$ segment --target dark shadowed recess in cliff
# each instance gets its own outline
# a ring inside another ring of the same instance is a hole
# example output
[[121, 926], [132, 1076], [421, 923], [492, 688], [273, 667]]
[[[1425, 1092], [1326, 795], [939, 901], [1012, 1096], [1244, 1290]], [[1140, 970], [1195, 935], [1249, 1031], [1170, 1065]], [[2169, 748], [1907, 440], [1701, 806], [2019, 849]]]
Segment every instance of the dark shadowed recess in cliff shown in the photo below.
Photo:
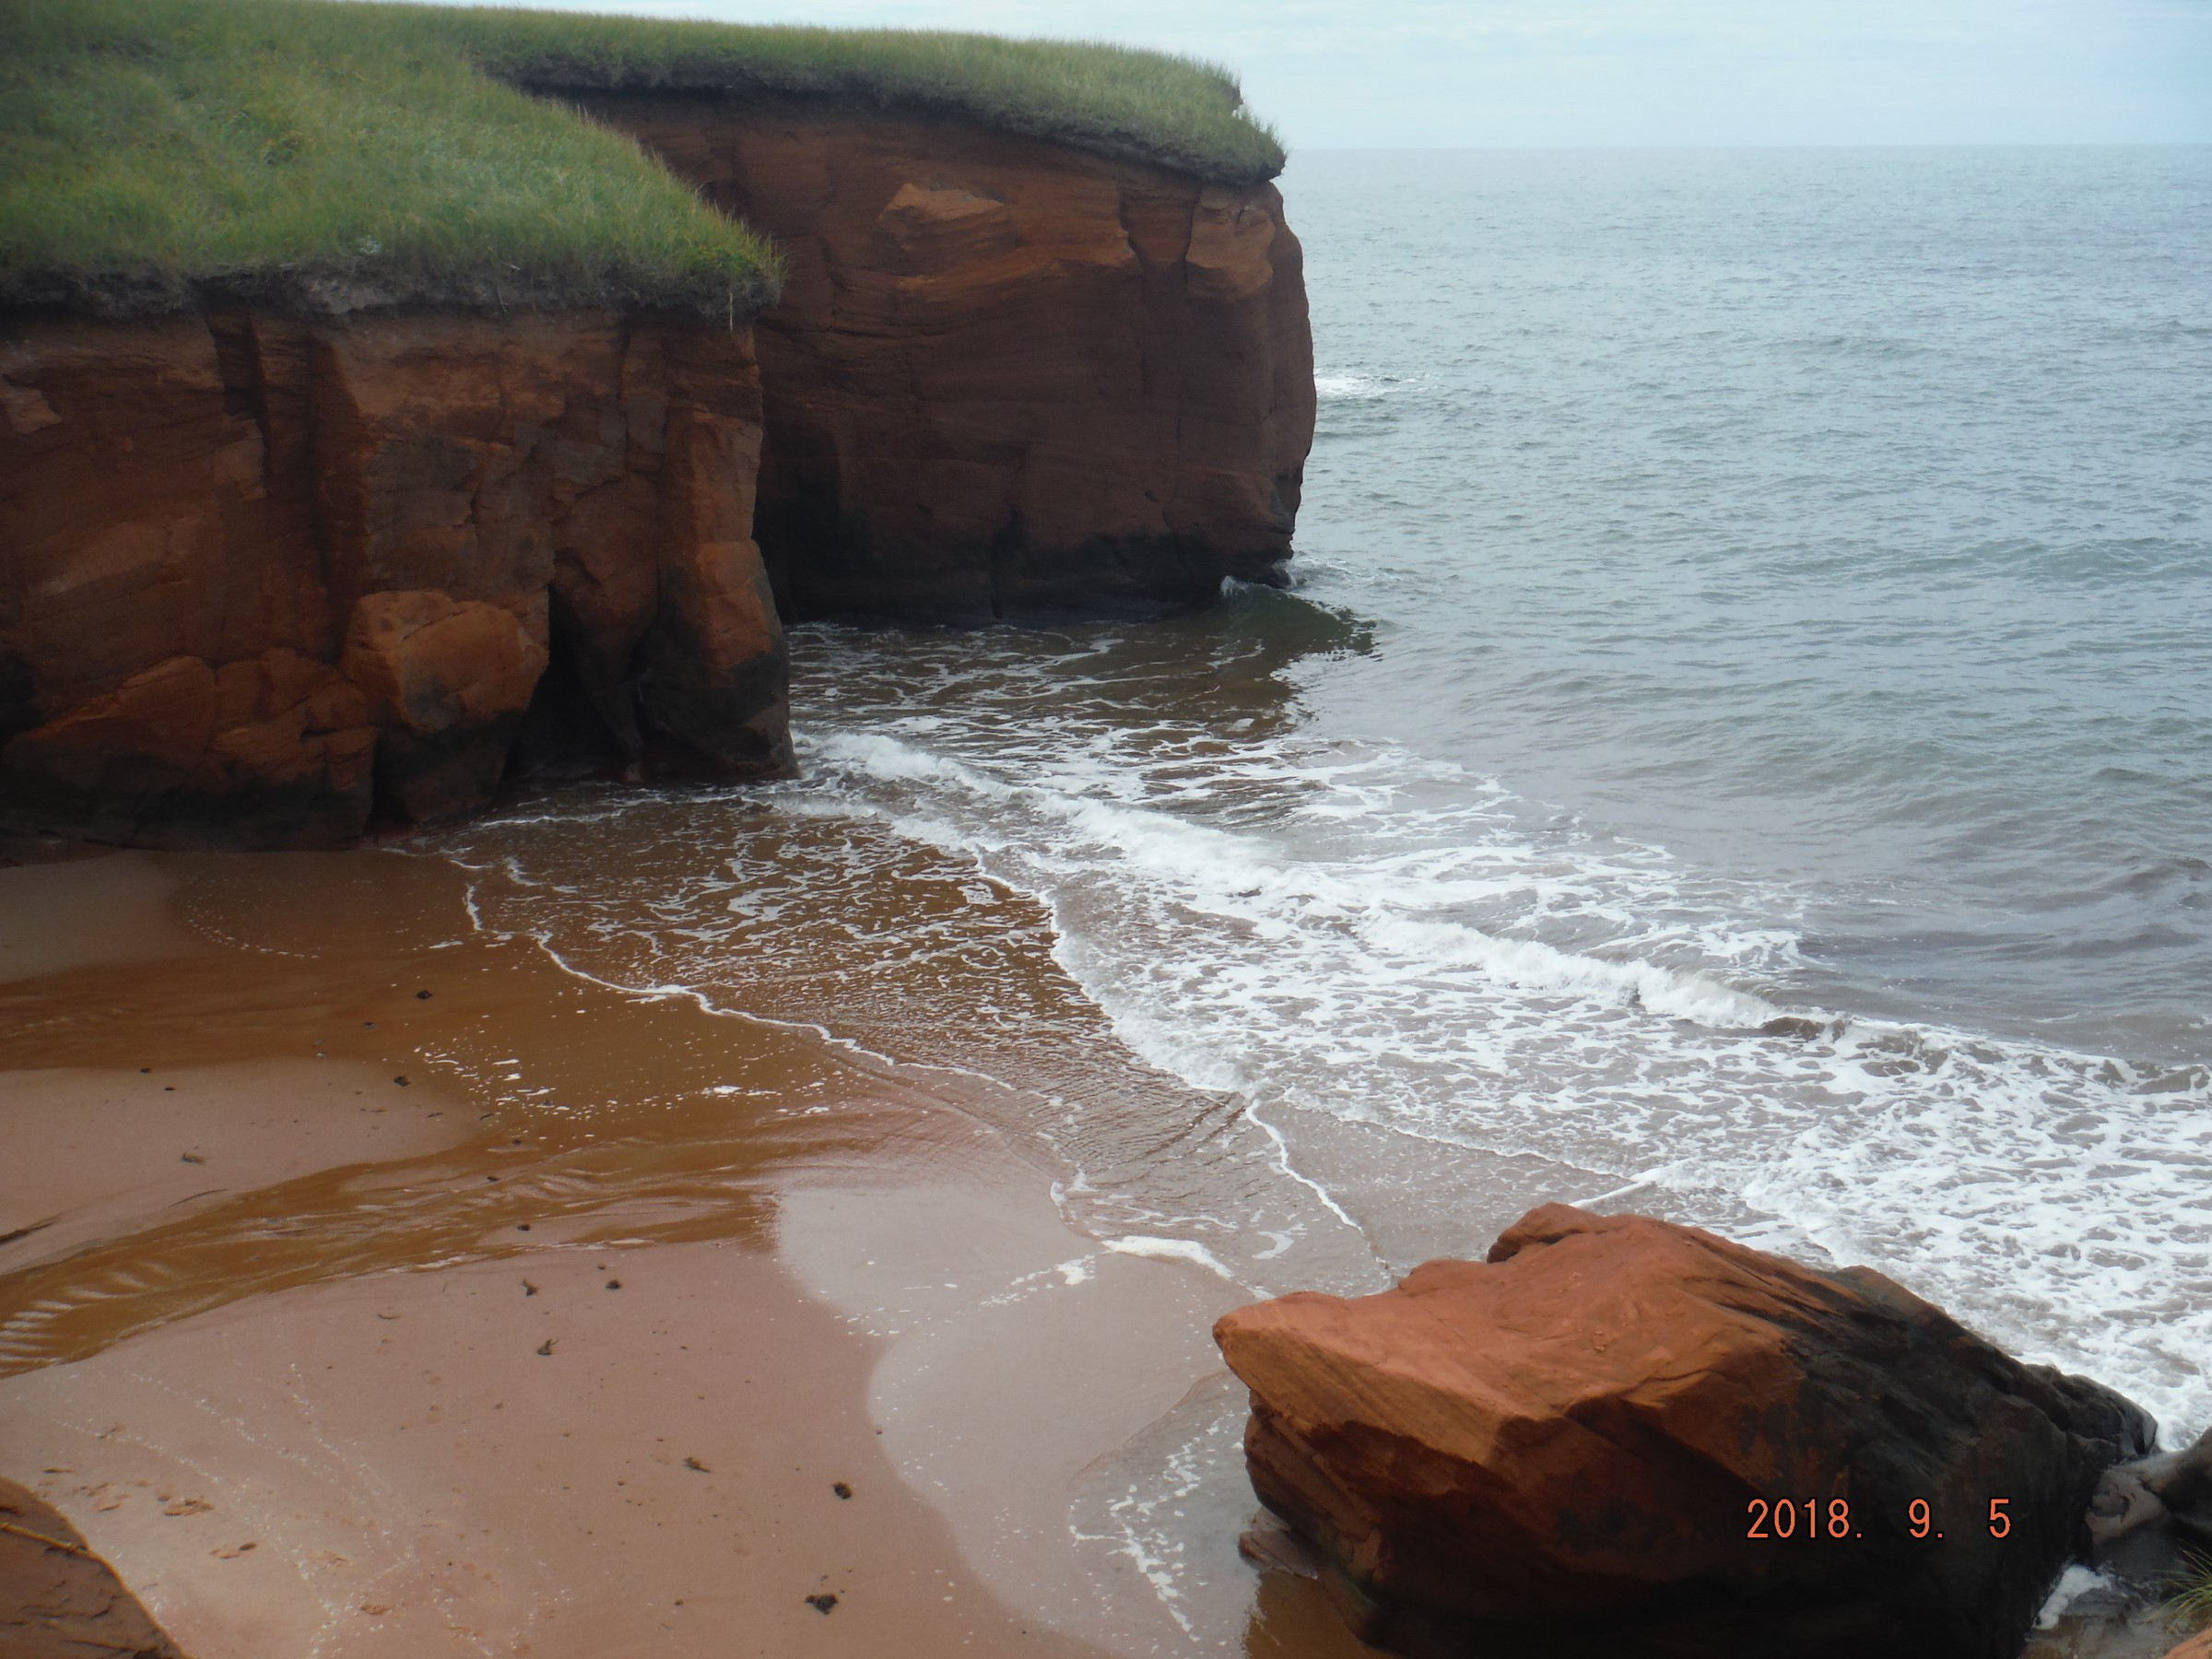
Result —
[[[715, 703], [780, 709], [786, 695], [789, 653], [780, 641], [725, 678], [730, 682], [710, 696], [656, 635], [611, 659], [557, 585], [551, 596], [547, 665], [536, 683], [505, 762], [501, 786], [594, 778], [674, 782], [727, 782], [733, 775], [780, 776], [792, 767], [781, 736], [724, 723]], [[698, 734], [712, 729], [720, 741], [704, 743]]]

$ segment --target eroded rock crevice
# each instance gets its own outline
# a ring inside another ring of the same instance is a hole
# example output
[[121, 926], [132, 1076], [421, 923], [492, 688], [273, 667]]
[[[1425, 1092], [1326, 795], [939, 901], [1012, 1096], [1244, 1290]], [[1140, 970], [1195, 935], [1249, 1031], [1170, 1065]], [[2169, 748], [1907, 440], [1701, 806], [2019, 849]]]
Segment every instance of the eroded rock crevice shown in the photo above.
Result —
[[37, 321], [10, 328], [0, 369], [14, 394], [0, 450], [0, 674], [11, 729], [0, 755], [0, 821], [10, 829], [142, 845], [343, 845], [381, 823], [432, 823], [482, 807], [505, 779], [545, 754], [516, 743], [555, 653], [595, 710], [606, 739], [594, 758], [633, 774], [775, 775], [790, 770], [782, 633], [750, 531], [760, 421], [758, 371], [746, 334], [602, 312], [498, 320], [425, 315], [310, 322], [241, 312], [135, 326]]

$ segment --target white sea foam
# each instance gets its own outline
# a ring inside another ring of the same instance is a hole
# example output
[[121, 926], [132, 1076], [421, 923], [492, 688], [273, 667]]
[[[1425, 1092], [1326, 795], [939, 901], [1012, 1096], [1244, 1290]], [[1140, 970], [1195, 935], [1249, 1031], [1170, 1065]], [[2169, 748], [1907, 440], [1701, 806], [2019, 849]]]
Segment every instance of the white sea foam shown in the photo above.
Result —
[[1388, 378], [1347, 373], [1336, 374], [1317, 374], [1314, 379], [1315, 392], [1323, 401], [1371, 401], [1386, 396], [1402, 382]]
[[[1432, 1145], [1551, 1157], [1644, 1186], [1724, 1194], [1772, 1222], [1760, 1238], [1879, 1265], [2012, 1345], [2118, 1382], [2183, 1426], [2212, 1412], [2197, 1358], [2212, 1341], [2212, 1122], [2201, 1075], [2147, 1095], [2150, 1072], [2088, 1056], [1926, 1028], [1841, 1019], [1790, 997], [1795, 940], [1786, 928], [1754, 924], [1653, 851], [1527, 836], [1507, 796], [1472, 778], [1456, 782], [1451, 811], [1420, 804], [1434, 766], [1388, 750], [1301, 753], [1295, 739], [1217, 758], [1209, 778], [1143, 776], [1095, 745], [974, 744], [958, 755], [876, 730], [814, 733], [809, 761], [850, 804], [1047, 903], [1057, 933], [1053, 952], [1140, 1056], [1198, 1085], [1397, 1129]], [[1231, 785], [1283, 791], [1288, 807], [1255, 828], [1224, 823], [1219, 798]], [[1766, 1035], [1758, 1028], [1793, 1012], [1813, 1035]]]
[[[949, 643], [829, 633], [807, 642], [827, 719], [800, 733], [806, 779], [772, 792], [773, 810], [672, 800], [648, 832], [582, 801], [574, 822], [484, 827], [459, 855], [524, 885], [483, 924], [535, 935], [575, 971], [652, 995], [689, 995], [724, 1011], [767, 1009], [874, 1064], [928, 1066], [1042, 1094], [1033, 1129], [1070, 1163], [1073, 1211], [1100, 1238], [1163, 1240], [1253, 1290], [1262, 1277], [1356, 1289], [1408, 1260], [1343, 1253], [1331, 1234], [1430, 1241], [1401, 1227], [1406, 1205], [1448, 1205], [1460, 1153], [1549, 1159], [1571, 1191], [1724, 1226], [1758, 1242], [1875, 1265], [2016, 1347], [2121, 1384], [2183, 1431], [2212, 1417], [2200, 1356], [2212, 1345], [2212, 1099], [2202, 1069], [2161, 1070], [1927, 1026], [1845, 1018], [1804, 995], [1792, 890], [1688, 869], [1654, 848], [1594, 838], [1485, 779], [1390, 745], [1318, 736], [1302, 725], [1130, 711], [1114, 673], [999, 635]], [[1241, 1104], [1234, 1123], [1149, 1084], [1127, 1057]], [[1363, 1125], [1359, 1166], [1300, 1125]]]
[[2096, 1591], [2112, 1588], [2111, 1581], [2096, 1571], [2079, 1563], [2070, 1563], [2053, 1584], [2034, 1623], [2037, 1630], [2053, 1630], [2074, 1602]]
[[1106, 1240], [1103, 1247], [1116, 1253], [1162, 1260], [1182, 1261], [1200, 1266], [1234, 1284], [1239, 1282], [1238, 1277], [1204, 1245], [1189, 1240], [1135, 1235]]

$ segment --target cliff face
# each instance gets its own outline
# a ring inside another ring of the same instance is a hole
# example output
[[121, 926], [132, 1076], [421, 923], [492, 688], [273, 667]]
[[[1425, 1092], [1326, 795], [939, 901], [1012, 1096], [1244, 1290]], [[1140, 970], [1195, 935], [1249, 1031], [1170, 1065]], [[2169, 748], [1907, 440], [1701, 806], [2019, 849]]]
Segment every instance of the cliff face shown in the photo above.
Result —
[[589, 770], [739, 778], [791, 770], [779, 615], [871, 614], [921, 620], [1155, 615], [1205, 603], [1226, 576], [1280, 580], [1315, 412], [1300, 252], [1271, 185], [1230, 186], [956, 120], [794, 100], [589, 94], [583, 101], [779, 242], [789, 267], [783, 300], [749, 330], [597, 311], [485, 316], [394, 312], [311, 322], [240, 310], [159, 323], [95, 324], [0, 313], [0, 828], [140, 845], [338, 845], [378, 825], [435, 822], [483, 806], [504, 776]]
[[760, 429], [758, 369], [746, 334], [595, 313], [488, 320], [433, 315], [312, 324], [241, 313], [130, 326], [15, 320], [0, 332], [0, 827], [147, 845], [333, 846], [381, 821], [429, 822], [481, 806], [507, 771], [606, 765], [740, 777], [788, 771], [782, 638], [750, 530]]
[[1271, 184], [1230, 187], [951, 119], [854, 112], [831, 103], [600, 95], [582, 99], [592, 113], [631, 133], [721, 206], [771, 234], [788, 264], [783, 297], [756, 325], [766, 395], [759, 536], [787, 615], [873, 614], [924, 619], [1155, 614], [1204, 603], [1226, 575], [1274, 582], [1287, 556], [1315, 411], [1300, 251]]

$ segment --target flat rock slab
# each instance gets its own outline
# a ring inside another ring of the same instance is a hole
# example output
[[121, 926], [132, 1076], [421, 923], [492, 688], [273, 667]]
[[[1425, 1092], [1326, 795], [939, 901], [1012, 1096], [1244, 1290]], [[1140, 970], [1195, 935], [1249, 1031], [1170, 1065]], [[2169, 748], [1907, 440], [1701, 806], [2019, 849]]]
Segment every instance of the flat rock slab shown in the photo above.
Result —
[[1912, 1655], [2012, 1659], [2060, 1568], [2087, 1552], [2086, 1507], [2102, 1469], [2149, 1446], [2156, 1428], [2138, 1408], [2095, 1383], [2021, 1363], [1872, 1270], [1818, 1271], [1673, 1223], [1547, 1205], [1506, 1230], [1483, 1263], [1433, 1261], [1386, 1293], [1356, 1300], [1296, 1293], [1228, 1314], [1215, 1329], [1228, 1363], [1252, 1391], [1247, 1461], [1258, 1496], [1323, 1552], [1330, 1590], [1358, 1634], [1378, 1645], [1420, 1654], [1528, 1651], [1693, 1655]]
[[92, 1659], [102, 1654], [123, 1659], [184, 1659], [181, 1652], [154, 1622], [105, 1561], [87, 1548], [84, 1539], [57, 1511], [20, 1487], [0, 1479], [0, 1649], [15, 1659]]

